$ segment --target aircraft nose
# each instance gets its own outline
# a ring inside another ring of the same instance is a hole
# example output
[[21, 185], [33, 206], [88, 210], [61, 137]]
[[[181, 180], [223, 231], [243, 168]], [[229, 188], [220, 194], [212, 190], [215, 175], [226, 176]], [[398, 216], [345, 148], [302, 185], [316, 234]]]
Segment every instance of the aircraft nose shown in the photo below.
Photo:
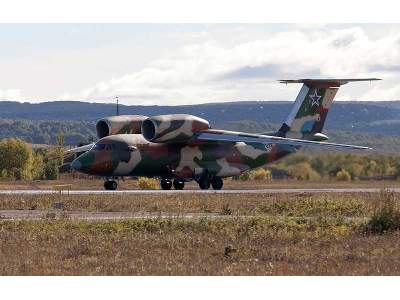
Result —
[[78, 158], [74, 160], [73, 161], [71, 164], [71, 166], [74, 170], [79, 171], [82, 169], [82, 164], [79, 160]]

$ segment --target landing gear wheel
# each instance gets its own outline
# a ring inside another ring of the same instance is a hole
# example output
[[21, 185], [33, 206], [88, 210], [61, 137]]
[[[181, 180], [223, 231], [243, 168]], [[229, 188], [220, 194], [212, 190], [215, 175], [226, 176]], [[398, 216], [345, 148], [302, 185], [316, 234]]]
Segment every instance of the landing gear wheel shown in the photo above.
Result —
[[107, 190], [116, 190], [118, 185], [116, 181], [112, 180], [108, 180], [104, 182], [104, 188]]
[[160, 183], [161, 189], [166, 190], [170, 190], [172, 186], [172, 181], [168, 179], [163, 178]]
[[203, 178], [198, 181], [198, 186], [199, 184], [200, 189], [204, 190], [208, 190], [210, 187], [210, 180], [206, 177], [204, 178]]
[[179, 179], [175, 179], [173, 182], [173, 187], [174, 185], [175, 190], [183, 190], [184, 186], [184, 181]]
[[214, 190], [221, 190], [223, 186], [223, 182], [222, 178], [218, 176], [214, 176], [211, 180], [211, 185]]

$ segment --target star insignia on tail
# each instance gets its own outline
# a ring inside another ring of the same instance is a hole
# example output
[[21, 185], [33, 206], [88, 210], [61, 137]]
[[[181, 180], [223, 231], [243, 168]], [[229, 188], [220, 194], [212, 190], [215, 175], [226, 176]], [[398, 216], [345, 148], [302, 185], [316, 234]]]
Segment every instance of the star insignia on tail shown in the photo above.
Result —
[[311, 105], [313, 106], [316, 105], [317, 107], [320, 106], [320, 102], [319, 102], [322, 96], [318, 95], [317, 90], [315, 89], [313, 94], [312, 94], [309, 96], [312, 101]]

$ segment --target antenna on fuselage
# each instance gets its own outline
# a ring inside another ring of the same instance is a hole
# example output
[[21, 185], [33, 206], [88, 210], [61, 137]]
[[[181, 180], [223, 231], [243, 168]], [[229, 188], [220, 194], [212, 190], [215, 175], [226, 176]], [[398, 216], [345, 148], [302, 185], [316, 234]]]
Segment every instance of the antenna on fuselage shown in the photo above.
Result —
[[114, 97], [116, 98], [116, 115], [119, 116], [119, 97], [118, 96]]

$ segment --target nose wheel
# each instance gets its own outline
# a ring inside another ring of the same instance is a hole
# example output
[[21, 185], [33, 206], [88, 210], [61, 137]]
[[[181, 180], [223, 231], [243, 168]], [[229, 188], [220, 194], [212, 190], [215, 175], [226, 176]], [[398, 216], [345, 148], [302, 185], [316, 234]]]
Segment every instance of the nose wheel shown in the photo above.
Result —
[[116, 190], [118, 186], [117, 182], [113, 180], [108, 180], [104, 182], [104, 188], [107, 190]]

